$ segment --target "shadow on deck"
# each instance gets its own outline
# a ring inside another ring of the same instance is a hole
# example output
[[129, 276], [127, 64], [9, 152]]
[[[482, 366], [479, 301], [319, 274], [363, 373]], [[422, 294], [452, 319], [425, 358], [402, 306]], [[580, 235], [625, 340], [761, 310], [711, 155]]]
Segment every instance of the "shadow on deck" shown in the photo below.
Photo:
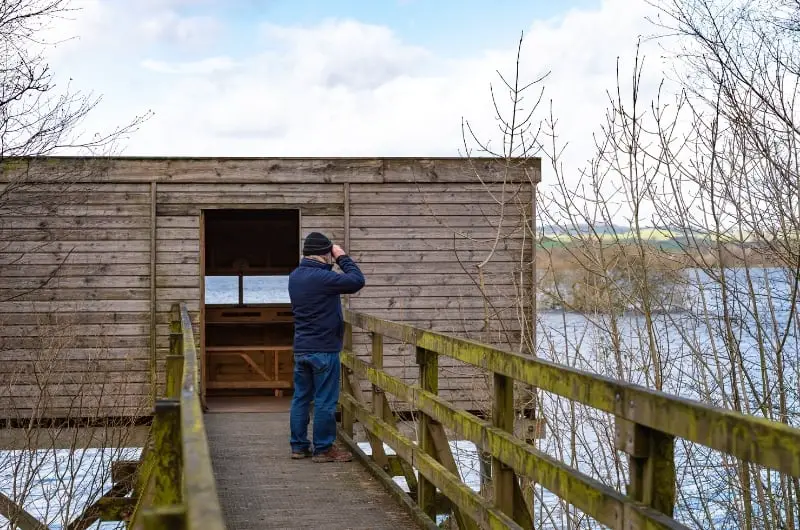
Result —
[[317, 464], [308, 459], [298, 461], [289, 459], [289, 412], [218, 412], [205, 415], [207, 435], [218, 494], [228, 528], [247, 530], [269, 528], [384, 529], [417, 528], [418, 526], [405, 510], [359, 462]]

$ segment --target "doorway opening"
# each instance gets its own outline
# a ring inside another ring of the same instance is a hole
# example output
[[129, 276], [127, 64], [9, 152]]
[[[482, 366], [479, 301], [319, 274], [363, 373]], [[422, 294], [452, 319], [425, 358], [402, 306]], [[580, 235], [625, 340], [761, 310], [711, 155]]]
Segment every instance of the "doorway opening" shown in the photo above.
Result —
[[225, 403], [224, 397], [266, 396], [281, 397], [292, 391], [293, 356], [292, 352], [293, 318], [288, 293], [288, 275], [297, 265], [300, 253], [300, 210], [237, 210], [207, 210], [203, 212], [204, 240], [204, 308], [204, 386], [209, 407], [214, 403]]

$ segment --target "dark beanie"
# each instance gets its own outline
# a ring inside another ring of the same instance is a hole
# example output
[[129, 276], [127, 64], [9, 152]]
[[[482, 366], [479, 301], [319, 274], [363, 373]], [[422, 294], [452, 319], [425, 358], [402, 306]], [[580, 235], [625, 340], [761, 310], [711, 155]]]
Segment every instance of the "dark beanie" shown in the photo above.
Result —
[[331, 252], [332, 246], [332, 242], [324, 235], [318, 232], [311, 232], [305, 239], [303, 249], [303, 256], [314, 255], [323, 255]]

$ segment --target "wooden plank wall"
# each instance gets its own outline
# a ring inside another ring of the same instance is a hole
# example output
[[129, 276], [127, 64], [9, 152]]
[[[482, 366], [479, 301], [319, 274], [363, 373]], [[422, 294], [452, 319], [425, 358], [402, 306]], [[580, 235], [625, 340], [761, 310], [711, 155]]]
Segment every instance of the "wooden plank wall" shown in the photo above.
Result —
[[[513, 345], [522, 308], [513, 309], [531, 276], [525, 273], [530, 238], [523, 236], [521, 211], [530, 206], [530, 185], [501, 187], [505, 172], [492, 161], [474, 161], [474, 168], [461, 159], [124, 159], [107, 162], [79, 184], [59, 183], [64, 167], [94, 165], [85, 161], [55, 158], [4, 166], [0, 178], [0, 283], [0, 408], [5, 415], [29, 416], [35, 410], [46, 417], [149, 414], [152, 358], [157, 361], [158, 393], [162, 392], [170, 305], [186, 301], [197, 324], [200, 307], [200, 211], [205, 208], [300, 208], [303, 237], [316, 230], [346, 244], [367, 275], [367, 289], [350, 300], [352, 309], [489, 342]], [[485, 396], [486, 381], [469, 368], [442, 361], [442, 394], [469, 409]], [[484, 330], [484, 297], [462, 266], [475, 276], [476, 264], [492, 252], [501, 212], [498, 199], [505, 196], [500, 239], [485, 270], [491, 311], [504, 311]], [[408, 381], [417, 377], [413, 352], [387, 342], [385, 364]], [[16, 168], [21, 168], [24, 186], [10, 193]], [[532, 169], [539, 180], [536, 161], [513, 176], [518, 181]], [[366, 355], [366, 336], [356, 335], [357, 351]], [[488, 189], [476, 181], [476, 169], [491, 184]]]
[[[530, 235], [525, 233], [526, 218], [530, 211], [530, 186], [502, 185], [485, 186], [479, 183], [415, 184], [353, 184], [350, 190], [350, 230], [351, 252], [366, 275], [367, 287], [351, 300], [351, 309], [418, 326], [512, 347], [519, 341], [519, 299], [530, 286]], [[485, 408], [490, 383], [481, 372], [450, 359], [441, 358], [440, 394], [461, 407], [472, 410]], [[394, 343], [386, 342], [384, 363], [389, 372], [411, 383], [418, 378], [418, 370], [413, 349]], [[366, 359], [369, 349], [369, 336], [356, 333], [354, 340], [356, 351]], [[482, 295], [477, 265], [489, 257], [483, 281], [486, 296]], [[489, 328], [484, 327], [488, 308]]]
[[150, 184], [76, 184], [45, 187], [21, 186], [3, 198], [0, 215], [0, 412], [3, 419], [105, 415], [137, 415], [147, 412], [149, 389], [150, 269]]

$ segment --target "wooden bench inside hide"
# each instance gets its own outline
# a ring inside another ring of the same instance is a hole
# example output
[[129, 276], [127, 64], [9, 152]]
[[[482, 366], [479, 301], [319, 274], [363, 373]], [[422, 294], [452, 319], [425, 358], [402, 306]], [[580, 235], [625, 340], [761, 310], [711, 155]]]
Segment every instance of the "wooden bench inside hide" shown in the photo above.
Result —
[[211, 390], [253, 390], [260, 389], [273, 390], [276, 396], [283, 396], [283, 389], [292, 389], [293, 363], [293, 349], [291, 345], [293, 329], [293, 321], [289, 307], [206, 307], [206, 345], [205, 349], [207, 372], [206, 389]]

